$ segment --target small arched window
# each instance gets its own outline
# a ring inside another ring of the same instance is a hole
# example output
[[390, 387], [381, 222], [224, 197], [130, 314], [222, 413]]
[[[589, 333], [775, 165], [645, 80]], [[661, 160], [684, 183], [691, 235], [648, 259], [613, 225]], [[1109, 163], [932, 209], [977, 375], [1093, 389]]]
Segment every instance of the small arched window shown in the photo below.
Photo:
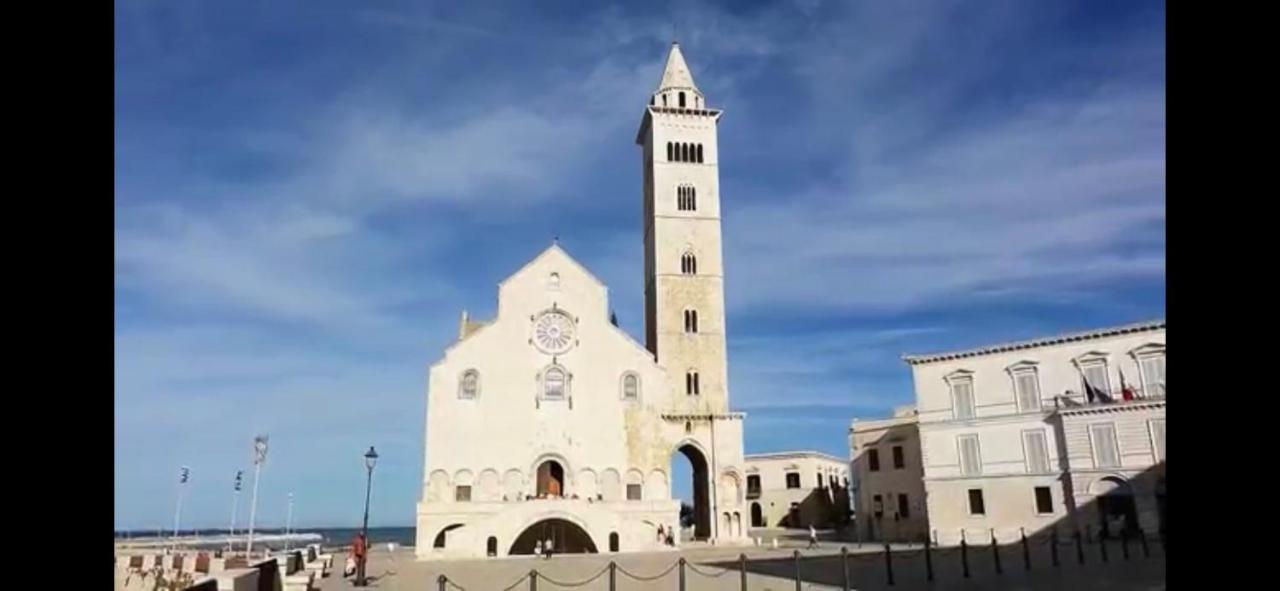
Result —
[[668, 142], [666, 147], [667, 151], [667, 161], [674, 161], [675, 159], [674, 154], [673, 156], [674, 147], [672, 142]]
[[696, 159], [695, 159], [697, 163], [704, 163], [703, 156], [703, 147], [700, 143], [696, 147]]
[[683, 108], [686, 107], [686, 95], [684, 91], [680, 91], [678, 95], [678, 99], [679, 107]]
[[655, 97], [651, 95], [651, 97], [649, 105], [652, 106], [655, 104]]
[[699, 395], [699, 382], [698, 371], [691, 370], [686, 373], [686, 395]]
[[622, 398], [625, 400], [639, 400], [639, 379], [637, 375], [633, 373], [628, 373], [623, 377], [622, 388]]
[[698, 319], [696, 310], [684, 310], [684, 328], [686, 333], [698, 333]]
[[696, 210], [696, 189], [692, 186], [687, 185], [678, 187], [678, 211], [692, 211]]
[[664, 107], [667, 106], [667, 95], [664, 93], [662, 96], [662, 102]]
[[682, 256], [681, 263], [681, 273], [687, 275], [694, 275], [697, 273], [696, 268], [696, 257], [691, 253], [686, 253]]
[[487, 555], [491, 557], [497, 556], [497, 538], [493, 536], [488, 537], [486, 545]]
[[458, 396], [461, 399], [474, 399], [478, 397], [479, 387], [479, 375], [477, 370], [470, 369], [464, 372], [460, 380]]
[[565, 395], [567, 378], [563, 369], [554, 366], [544, 371], [543, 382], [543, 394], [544, 398], [553, 399], [562, 399]]
[[681, 162], [691, 162], [690, 149], [690, 145], [686, 143], [681, 145]]
[[619, 536], [617, 532], [612, 532], [609, 536], [609, 548], [610, 552], [619, 552]]
[[548, 282], [548, 289], [554, 290], [558, 290], [560, 287], [560, 277], [558, 272], [553, 272], [549, 275]]

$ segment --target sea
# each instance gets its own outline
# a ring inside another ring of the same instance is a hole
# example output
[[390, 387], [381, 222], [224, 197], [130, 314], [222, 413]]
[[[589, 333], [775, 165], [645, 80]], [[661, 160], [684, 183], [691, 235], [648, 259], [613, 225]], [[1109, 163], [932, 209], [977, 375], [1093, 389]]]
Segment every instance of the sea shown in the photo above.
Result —
[[[399, 546], [410, 547], [415, 545], [415, 527], [369, 527], [368, 534], [370, 543], [375, 544], [395, 543]], [[289, 530], [294, 534], [320, 534], [324, 547], [349, 545], [361, 528], [345, 528], [339, 527], [323, 528], [304, 528], [300, 527]], [[115, 531], [115, 539], [120, 540], [144, 538], [169, 537], [173, 530], [158, 532], [154, 530]], [[230, 532], [225, 528], [224, 529], [179, 530], [179, 537], [201, 537], [226, 535]], [[265, 529], [255, 528], [255, 535], [276, 535], [285, 533], [284, 529]], [[236, 536], [243, 536], [246, 532], [242, 529], [237, 529]]]

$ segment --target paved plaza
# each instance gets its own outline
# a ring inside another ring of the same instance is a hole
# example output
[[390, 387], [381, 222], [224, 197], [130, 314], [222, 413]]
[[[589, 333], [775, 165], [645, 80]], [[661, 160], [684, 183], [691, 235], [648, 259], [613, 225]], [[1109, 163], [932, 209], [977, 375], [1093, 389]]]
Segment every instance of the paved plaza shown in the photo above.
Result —
[[[679, 558], [685, 558], [685, 589], [703, 591], [737, 591], [743, 587], [737, 557], [744, 552], [748, 558], [747, 589], [763, 591], [795, 591], [795, 547], [780, 548], [687, 546], [678, 551], [649, 553], [561, 555], [548, 560], [531, 557], [431, 562], [415, 562], [411, 548], [389, 552], [382, 546], [370, 555], [370, 587], [387, 590], [437, 590], [441, 573], [449, 578], [448, 589], [474, 591], [529, 590], [529, 571], [538, 570], [537, 590], [559, 589], [609, 590], [609, 562], [617, 562], [615, 589], [620, 591], [679, 590]], [[1132, 545], [1126, 561], [1117, 542], [1108, 548], [1108, 561], [1103, 563], [1097, 543], [1084, 546], [1085, 565], [1079, 564], [1074, 546], [1059, 546], [1059, 566], [1054, 567], [1048, 544], [1033, 544], [1029, 550], [1032, 568], [1027, 571], [1021, 547], [1001, 547], [999, 575], [989, 547], [970, 547], [968, 554], [970, 577], [965, 579], [958, 549], [935, 550], [931, 555], [935, 581], [927, 582], [924, 555], [919, 546], [893, 548], [894, 587], [888, 586], [886, 565], [881, 548], [848, 544], [851, 588], [862, 590], [1009, 590], [1032, 589], [1075, 591], [1083, 588], [1110, 590], [1157, 590], [1165, 588], [1165, 561], [1158, 544], [1149, 546], [1150, 557], [1144, 557], [1140, 546]], [[841, 589], [844, 577], [839, 553], [842, 544], [826, 542], [813, 551], [800, 549], [800, 589]], [[353, 589], [351, 580], [336, 575], [321, 581], [320, 590]]]

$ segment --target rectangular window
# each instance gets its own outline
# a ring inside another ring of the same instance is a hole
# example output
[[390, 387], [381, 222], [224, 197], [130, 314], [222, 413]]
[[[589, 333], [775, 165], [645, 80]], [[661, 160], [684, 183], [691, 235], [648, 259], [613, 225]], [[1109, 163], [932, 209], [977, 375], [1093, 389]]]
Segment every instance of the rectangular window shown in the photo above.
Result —
[[795, 472], [790, 472], [786, 474], [786, 489], [800, 489], [800, 477], [799, 473]]
[[873, 472], [878, 471], [880, 467], [877, 449], [869, 449], [867, 452], [868, 469]]
[[641, 500], [642, 489], [640, 484], [628, 484], [626, 487], [627, 500]]
[[909, 518], [909, 508], [908, 495], [900, 493], [898, 496], [898, 513], [900, 518]]
[[455, 501], [460, 502], [469, 502], [471, 499], [471, 486], [467, 485], [458, 485], [455, 490]]
[[1165, 419], [1150, 420], [1150, 428], [1154, 455], [1156, 462], [1161, 462], [1166, 460], [1165, 447]]
[[959, 453], [961, 473], [963, 475], [980, 475], [982, 472], [981, 459], [979, 447], [979, 440], [977, 434], [972, 434], [968, 435], [962, 435], [957, 437]]
[[1035, 474], [1051, 472], [1045, 434], [1042, 429], [1023, 431], [1023, 443], [1027, 472]]
[[1115, 425], [1110, 423], [1089, 425], [1095, 467], [1116, 467], [1120, 465], [1116, 438]]
[[1040, 410], [1040, 395], [1038, 385], [1038, 375], [1034, 370], [1018, 372], [1014, 377], [1018, 407], [1022, 412]]
[[902, 446], [893, 446], [892, 450], [893, 462], [894, 469], [901, 469], [905, 467], [905, 460]]
[[1144, 394], [1148, 397], [1159, 397], [1165, 395], [1165, 358], [1162, 354], [1158, 356], [1145, 358], [1141, 360], [1141, 369], [1145, 390]]
[[882, 495], [876, 493], [873, 497], [873, 512], [875, 516], [879, 516], [883, 515], [883, 504]]
[[980, 489], [969, 489], [968, 493], [969, 511], [971, 515], [985, 515], [985, 507], [983, 495], [983, 491]]
[[1035, 487], [1034, 491], [1035, 495], [1036, 510], [1038, 514], [1049, 514], [1053, 513], [1053, 506], [1052, 495], [1050, 487], [1043, 486], [1041, 487]]
[[747, 494], [748, 498], [757, 498], [761, 492], [761, 483], [759, 475], [747, 475]]
[[975, 417], [975, 410], [972, 379], [961, 379], [952, 382], [951, 386], [953, 402], [953, 411], [955, 419], [967, 419]]
[[1107, 377], [1107, 366], [1103, 363], [1098, 363], [1084, 367], [1082, 370], [1085, 382], [1096, 390], [1109, 395], [1109, 385]]

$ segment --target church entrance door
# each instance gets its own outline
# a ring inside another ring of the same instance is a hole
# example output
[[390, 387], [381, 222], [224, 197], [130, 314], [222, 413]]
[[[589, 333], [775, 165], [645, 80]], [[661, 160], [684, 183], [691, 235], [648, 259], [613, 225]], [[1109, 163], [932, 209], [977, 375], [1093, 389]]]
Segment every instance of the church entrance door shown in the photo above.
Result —
[[536, 477], [536, 488], [538, 497], [559, 497], [564, 495], [564, 471], [562, 466], [557, 462], [553, 460], [547, 460], [538, 466]]

